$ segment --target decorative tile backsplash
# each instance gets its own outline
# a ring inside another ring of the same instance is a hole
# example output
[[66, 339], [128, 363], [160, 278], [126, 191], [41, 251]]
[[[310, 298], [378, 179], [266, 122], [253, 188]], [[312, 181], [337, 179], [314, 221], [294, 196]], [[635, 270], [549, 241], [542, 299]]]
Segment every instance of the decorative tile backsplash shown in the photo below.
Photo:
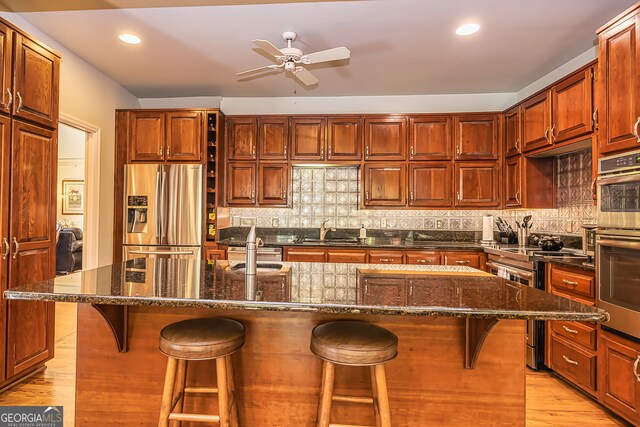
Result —
[[436, 230], [453, 230], [480, 231], [482, 227], [482, 216], [488, 214], [505, 219], [515, 228], [514, 220], [529, 214], [533, 216], [532, 232], [567, 234], [581, 234], [580, 224], [595, 221], [595, 208], [592, 202], [590, 189], [591, 181], [591, 150], [586, 150], [557, 157], [557, 209], [455, 210], [359, 209], [360, 181], [360, 171], [358, 167], [294, 167], [293, 172], [292, 208], [231, 208], [230, 213], [233, 225], [288, 228], [305, 227], [319, 227], [324, 220], [330, 220], [330, 225], [340, 229], [349, 228], [359, 228], [362, 224], [369, 229]]

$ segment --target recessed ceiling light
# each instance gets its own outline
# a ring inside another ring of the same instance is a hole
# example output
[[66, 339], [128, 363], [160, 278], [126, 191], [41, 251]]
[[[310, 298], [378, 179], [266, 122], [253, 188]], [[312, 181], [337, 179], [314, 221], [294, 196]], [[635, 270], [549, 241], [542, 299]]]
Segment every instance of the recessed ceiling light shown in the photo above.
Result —
[[141, 43], [141, 39], [139, 37], [132, 34], [125, 33], [119, 35], [119, 39], [124, 42], [130, 44], [139, 44]]
[[461, 26], [456, 30], [456, 34], [462, 36], [470, 35], [477, 32], [480, 28], [479, 24], [473, 23], [469, 23]]

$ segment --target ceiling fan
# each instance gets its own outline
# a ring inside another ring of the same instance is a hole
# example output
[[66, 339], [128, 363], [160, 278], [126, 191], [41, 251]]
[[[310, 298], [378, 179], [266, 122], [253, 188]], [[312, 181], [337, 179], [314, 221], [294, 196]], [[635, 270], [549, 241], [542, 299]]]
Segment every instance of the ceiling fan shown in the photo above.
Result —
[[303, 54], [302, 50], [292, 47], [292, 42], [297, 39], [297, 34], [291, 31], [287, 31], [282, 34], [283, 39], [287, 42], [287, 47], [279, 49], [267, 40], [251, 40], [255, 45], [270, 56], [272, 56], [277, 64], [265, 66], [237, 73], [238, 76], [256, 73], [269, 70], [284, 70], [290, 73], [306, 86], [311, 86], [320, 82], [311, 72], [304, 67], [306, 65], [346, 59], [350, 59], [350, 51], [345, 47], [339, 47], [307, 54]]

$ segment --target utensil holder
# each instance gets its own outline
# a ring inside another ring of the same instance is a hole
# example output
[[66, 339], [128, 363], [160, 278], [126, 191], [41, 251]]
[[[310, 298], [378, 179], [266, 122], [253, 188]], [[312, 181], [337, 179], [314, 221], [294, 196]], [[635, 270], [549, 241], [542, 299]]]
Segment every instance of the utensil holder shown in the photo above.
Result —
[[529, 233], [529, 229], [527, 228], [519, 228], [517, 232], [518, 236], [518, 246], [522, 247], [526, 247], [528, 245]]

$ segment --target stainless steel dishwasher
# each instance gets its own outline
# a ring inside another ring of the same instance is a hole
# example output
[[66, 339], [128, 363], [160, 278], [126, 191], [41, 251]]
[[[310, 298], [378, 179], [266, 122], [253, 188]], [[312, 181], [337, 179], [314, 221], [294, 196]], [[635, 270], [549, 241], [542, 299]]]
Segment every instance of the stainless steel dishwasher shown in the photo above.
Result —
[[[282, 261], [282, 248], [264, 247], [259, 247], [257, 250], [257, 261]], [[242, 247], [229, 247], [227, 250], [227, 259], [231, 261], [244, 261], [246, 256], [246, 249], [243, 245]]]

